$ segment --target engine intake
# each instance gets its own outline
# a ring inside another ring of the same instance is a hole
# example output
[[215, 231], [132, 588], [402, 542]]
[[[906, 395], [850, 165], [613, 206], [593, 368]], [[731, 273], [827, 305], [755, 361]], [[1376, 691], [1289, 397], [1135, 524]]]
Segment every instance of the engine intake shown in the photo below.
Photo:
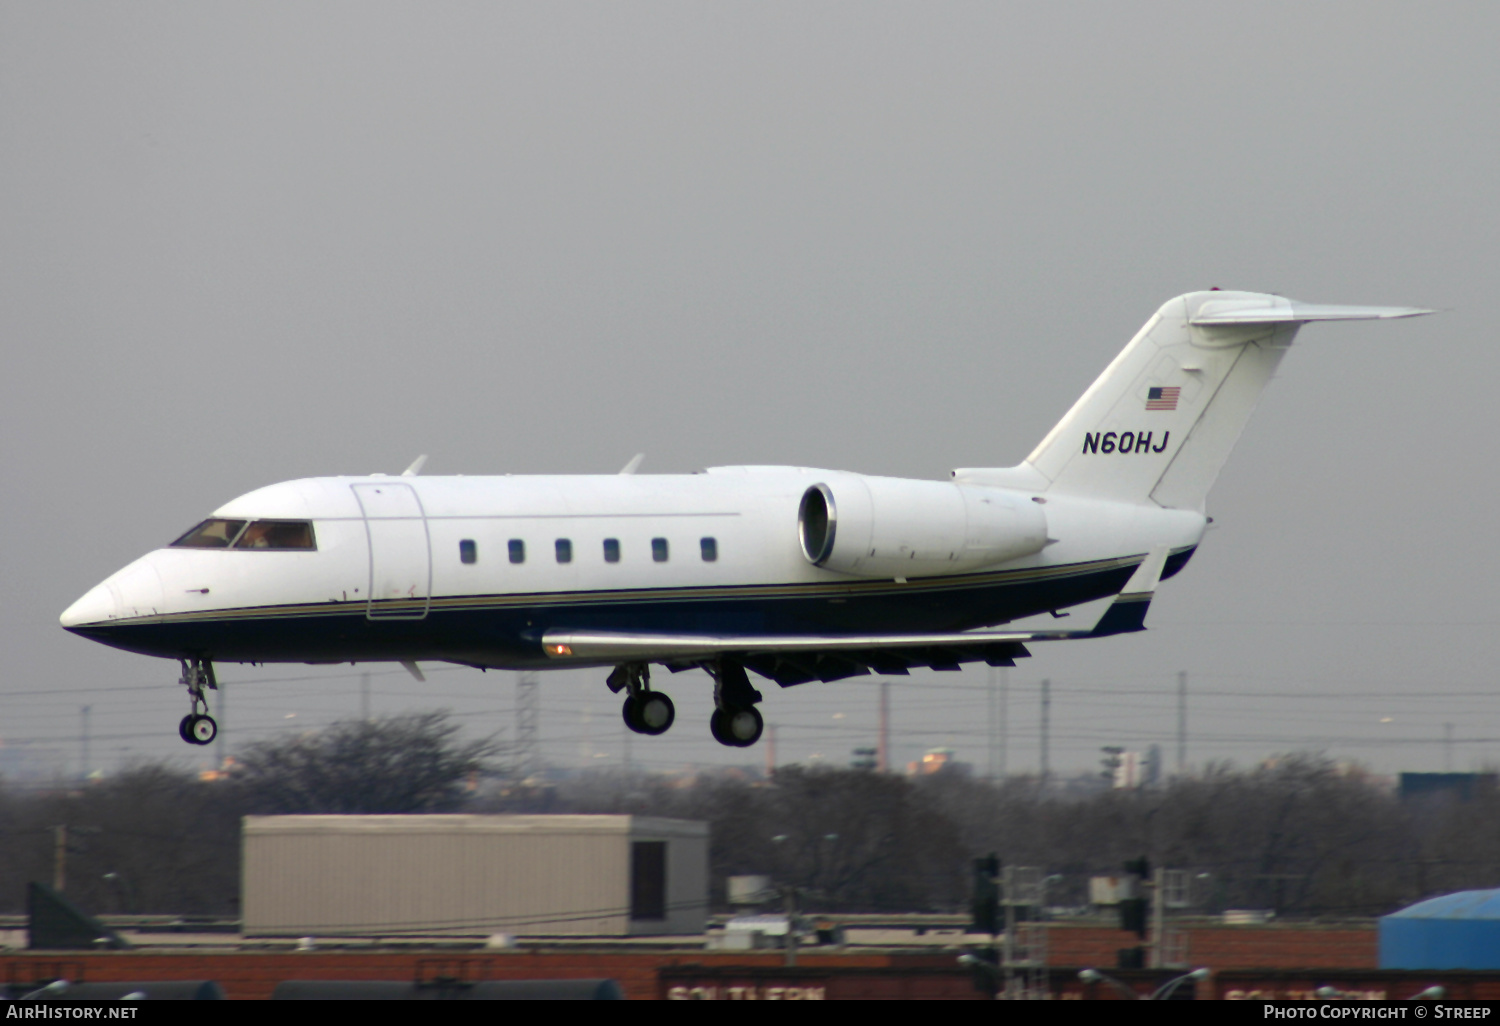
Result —
[[802, 498], [798, 516], [799, 537], [804, 555], [813, 565], [823, 565], [833, 553], [837, 528], [837, 510], [832, 491], [826, 484], [816, 484], [807, 489]]
[[1040, 551], [1047, 541], [1044, 510], [1025, 495], [997, 488], [841, 474], [805, 489], [798, 510], [798, 537], [803, 556], [815, 566], [863, 577], [916, 577], [949, 575], [976, 570]]

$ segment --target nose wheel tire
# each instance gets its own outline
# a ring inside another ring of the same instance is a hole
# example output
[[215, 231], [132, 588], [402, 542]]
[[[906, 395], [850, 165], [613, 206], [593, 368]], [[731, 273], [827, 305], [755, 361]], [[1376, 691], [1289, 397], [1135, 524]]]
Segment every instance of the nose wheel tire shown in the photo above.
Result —
[[624, 723], [634, 732], [653, 736], [665, 733], [675, 721], [675, 708], [669, 697], [659, 692], [647, 692], [638, 696], [627, 697], [622, 712]]
[[752, 707], [726, 710], [715, 710], [710, 721], [710, 730], [715, 740], [724, 745], [732, 747], [750, 747], [760, 739], [764, 729], [764, 723], [761, 714]]
[[208, 745], [214, 740], [217, 734], [217, 725], [211, 716], [204, 714], [192, 714], [183, 718], [179, 725], [179, 733], [183, 740], [190, 744], [199, 745]]

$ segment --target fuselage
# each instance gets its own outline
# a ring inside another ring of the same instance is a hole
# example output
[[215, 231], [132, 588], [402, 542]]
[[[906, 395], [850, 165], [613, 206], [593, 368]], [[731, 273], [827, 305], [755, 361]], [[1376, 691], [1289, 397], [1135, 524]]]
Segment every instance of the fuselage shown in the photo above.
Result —
[[[96, 586], [62, 615], [65, 628], [107, 644], [144, 654], [234, 662], [327, 662], [381, 660], [442, 660], [487, 667], [542, 666], [541, 635], [555, 629], [772, 634], [960, 630], [996, 624], [1113, 595], [1152, 546], [1170, 547], [1166, 577], [1180, 569], [1203, 536], [1202, 513], [1031, 490], [1024, 474], [1010, 481], [998, 470], [981, 482], [908, 481], [813, 469], [732, 467], [685, 475], [313, 478], [253, 490], [215, 511], [207, 535], [148, 553]], [[815, 563], [799, 520], [809, 488], [818, 484], [844, 497], [839, 570]]]

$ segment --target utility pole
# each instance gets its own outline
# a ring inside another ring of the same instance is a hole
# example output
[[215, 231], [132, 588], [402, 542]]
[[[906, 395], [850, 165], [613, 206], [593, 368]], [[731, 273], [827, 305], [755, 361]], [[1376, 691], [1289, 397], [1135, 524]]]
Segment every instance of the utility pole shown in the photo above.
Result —
[[1452, 772], [1452, 750], [1454, 725], [1451, 723], [1444, 723], [1444, 772]]
[[1177, 732], [1177, 775], [1182, 776], [1186, 771], [1187, 723], [1187, 675], [1185, 671], [1178, 672]]
[[80, 710], [81, 722], [80, 745], [80, 780], [87, 781], [91, 771], [90, 760], [90, 716], [91, 706], [83, 705]]
[[1009, 670], [1005, 667], [1001, 667], [1000, 673], [999, 720], [1000, 737], [999, 772], [1002, 779], [1008, 775], [1008, 698]]
[[784, 908], [787, 922], [787, 931], [785, 939], [785, 965], [789, 967], [797, 967], [798, 930], [797, 887], [787, 884], [783, 889]]
[[369, 723], [371, 717], [370, 673], [364, 671], [361, 675], [361, 722]]
[[880, 684], [879, 707], [879, 719], [876, 770], [881, 773], [889, 772], [889, 749], [888, 745], [889, 723], [889, 679], [881, 679]]
[[537, 739], [540, 713], [539, 676], [535, 671], [522, 671], [517, 674], [516, 682], [517, 773], [523, 780], [534, 774], [539, 767], [537, 748]]
[[1049, 782], [1050, 772], [1050, 755], [1049, 751], [1050, 729], [1050, 679], [1043, 679], [1041, 683], [1040, 751], [1040, 778], [1041, 784], [1044, 789]]
[[627, 780], [631, 772], [632, 740], [633, 731], [622, 721], [623, 754], [622, 765], [623, 772]]
[[765, 777], [768, 781], [774, 776], [777, 763], [776, 740], [776, 727], [772, 725], [767, 725], [766, 766]]
[[54, 827], [54, 863], [53, 890], [61, 894], [65, 888], [66, 878], [66, 860], [68, 829], [65, 823]]
[[989, 666], [987, 674], [987, 695], [988, 779], [993, 782], [997, 776], [997, 721], [996, 668]]
[[1165, 962], [1164, 941], [1165, 913], [1165, 870], [1157, 866], [1150, 883], [1151, 917], [1151, 926], [1149, 946], [1149, 968], [1161, 968]]

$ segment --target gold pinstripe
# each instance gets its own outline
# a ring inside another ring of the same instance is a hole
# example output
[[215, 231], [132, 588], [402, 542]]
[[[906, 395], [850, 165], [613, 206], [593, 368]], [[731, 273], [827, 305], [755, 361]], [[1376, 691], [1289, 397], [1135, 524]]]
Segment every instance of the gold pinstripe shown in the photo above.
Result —
[[[494, 594], [410, 600], [378, 600], [378, 608], [388, 616], [406, 610], [453, 611], [548, 607], [566, 605], [613, 605], [644, 602], [674, 602], [851, 596], [911, 595], [1058, 580], [1134, 566], [1144, 557], [1138, 554], [1054, 567], [1025, 568], [945, 577], [925, 578], [900, 584], [891, 579], [816, 583], [687, 587], [603, 591]], [[345, 616], [368, 609], [367, 601], [310, 603], [188, 612], [115, 619], [106, 624], [150, 624]], [[1190, 545], [1171, 551], [1173, 555], [1190, 550]]]

